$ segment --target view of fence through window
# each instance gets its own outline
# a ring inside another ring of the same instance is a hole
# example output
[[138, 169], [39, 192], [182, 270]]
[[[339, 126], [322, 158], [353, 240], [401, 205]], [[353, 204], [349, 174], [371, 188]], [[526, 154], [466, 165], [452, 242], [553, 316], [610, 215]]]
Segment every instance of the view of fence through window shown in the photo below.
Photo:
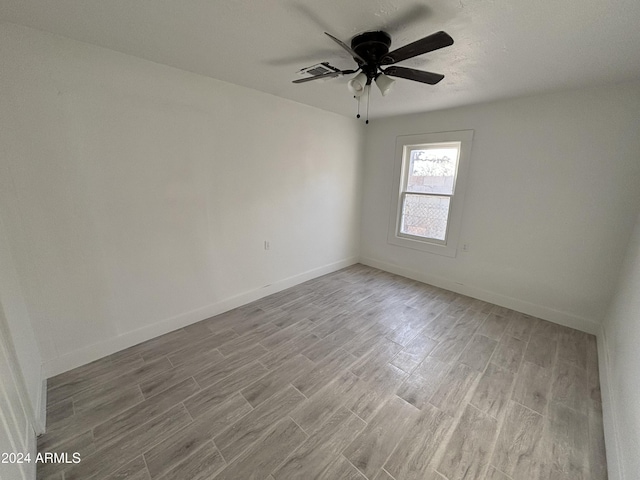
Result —
[[444, 241], [446, 237], [451, 197], [454, 192], [454, 183], [458, 158], [458, 148], [454, 147], [440, 148], [410, 149], [407, 161], [402, 210], [402, 219], [400, 233]]

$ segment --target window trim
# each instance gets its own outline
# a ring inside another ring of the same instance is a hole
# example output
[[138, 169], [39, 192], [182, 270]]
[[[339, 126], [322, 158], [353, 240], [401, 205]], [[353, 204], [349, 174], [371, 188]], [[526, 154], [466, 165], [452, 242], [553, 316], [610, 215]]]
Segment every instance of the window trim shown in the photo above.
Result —
[[[445, 256], [456, 257], [462, 218], [462, 211], [473, 136], [474, 130], [457, 131], [398, 136], [396, 140], [391, 205], [387, 240], [389, 244], [414, 249]], [[408, 148], [423, 145], [448, 144], [455, 143], [459, 144], [459, 154], [457, 170], [455, 175], [453, 195], [435, 194], [429, 196], [449, 196], [451, 200], [445, 240], [429, 239], [400, 232], [402, 220], [402, 198], [406, 195], [405, 186], [408, 165], [405, 165], [405, 153]]]

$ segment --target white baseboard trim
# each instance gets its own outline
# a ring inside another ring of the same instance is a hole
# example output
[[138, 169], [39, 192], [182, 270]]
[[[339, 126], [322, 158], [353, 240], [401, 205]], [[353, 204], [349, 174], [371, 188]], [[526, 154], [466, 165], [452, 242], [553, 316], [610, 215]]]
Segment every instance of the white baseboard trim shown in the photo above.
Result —
[[510, 297], [470, 285], [460, 284], [445, 278], [416, 271], [367, 257], [360, 257], [360, 263], [421, 282], [468, 296], [530, 315], [562, 325], [595, 335], [600, 334], [600, 324], [596, 321], [565, 312], [538, 305], [524, 300]]
[[236, 295], [227, 299], [155, 323], [144, 327], [71, 352], [57, 358], [45, 362], [44, 367], [46, 378], [54, 376], [137, 344], [186, 326], [225, 312], [315, 278], [347, 267], [358, 263], [358, 257], [351, 257], [346, 259], [304, 272], [278, 281], [272, 284]]
[[610, 384], [611, 378], [608, 344], [604, 327], [602, 327], [600, 333], [597, 337], [598, 357], [600, 386], [601, 392], [603, 417], [608, 476], [608, 480], [625, 480], [624, 474], [621, 463], [621, 459], [619, 455], [619, 436], [617, 426], [617, 420], [614, 407], [613, 391]]

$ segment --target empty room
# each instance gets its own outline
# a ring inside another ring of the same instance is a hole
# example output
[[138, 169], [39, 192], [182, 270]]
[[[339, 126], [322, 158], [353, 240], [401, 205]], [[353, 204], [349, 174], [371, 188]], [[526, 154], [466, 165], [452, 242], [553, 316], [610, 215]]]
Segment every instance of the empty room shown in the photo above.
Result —
[[0, 480], [637, 480], [640, 476], [640, 5], [636, 0], [499, 1], [329, 0], [217, 1], [0, 0]]

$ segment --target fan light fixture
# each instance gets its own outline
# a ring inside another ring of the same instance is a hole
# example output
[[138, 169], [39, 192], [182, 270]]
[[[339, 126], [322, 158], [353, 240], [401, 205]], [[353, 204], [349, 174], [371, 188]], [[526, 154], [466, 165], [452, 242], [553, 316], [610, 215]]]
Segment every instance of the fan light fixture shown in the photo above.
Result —
[[434, 86], [443, 79], [445, 75], [395, 65], [398, 63], [435, 50], [450, 46], [454, 43], [453, 38], [443, 31], [436, 32], [397, 49], [390, 51], [391, 41], [390, 35], [383, 31], [368, 31], [355, 36], [351, 40], [350, 46], [327, 32], [324, 33], [344, 50], [349, 53], [357, 65], [355, 69], [345, 70], [340, 70], [330, 67], [330, 71], [293, 81], [293, 83], [303, 83], [357, 73], [355, 77], [348, 82], [348, 88], [358, 101], [358, 112], [355, 118], [360, 118], [360, 100], [366, 92], [367, 105], [366, 122], [368, 124], [370, 92], [370, 86], [374, 81], [384, 97], [392, 88], [394, 81], [391, 77], [397, 77]]
[[375, 78], [375, 82], [381, 92], [382, 96], [384, 96], [392, 90], [395, 80], [389, 77], [382, 73], [381, 73]]
[[348, 83], [348, 88], [351, 93], [357, 97], [359, 97], [363, 95], [365, 91], [365, 88], [367, 84], [367, 76], [364, 72], [360, 72], [352, 79]]

